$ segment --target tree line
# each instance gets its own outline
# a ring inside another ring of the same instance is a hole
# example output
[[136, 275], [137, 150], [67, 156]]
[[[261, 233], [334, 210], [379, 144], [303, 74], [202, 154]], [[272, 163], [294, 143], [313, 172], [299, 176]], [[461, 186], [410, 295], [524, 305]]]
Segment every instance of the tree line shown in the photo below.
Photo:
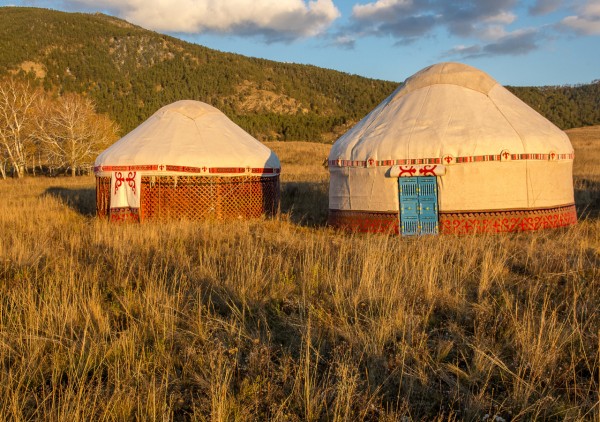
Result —
[[94, 102], [85, 96], [74, 93], [67, 93], [60, 95], [45, 91], [28, 80], [12, 76], [0, 79], [0, 177], [5, 179], [10, 175], [20, 178], [29, 173], [35, 174], [40, 172], [49, 174], [68, 173], [73, 176], [89, 171], [97, 155], [117, 139], [118, 127], [112, 120], [105, 115], [96, 113]]
[[[66, 13], [41, 9], [8, 7], [0, 9], [0, 24], [3, 34], [0, 38], [0, 74], [18, 70], [24, 63], [33, 62], [43, 67], [44, 75], [37, 76], [45, 90], [85, 94], [94, 100], [99, 112], [106, 113], [119, 124], [123, 134], [135, 128], [159, 108], [181, 99], [202, 101], [218, 108], [259, 140], [291, 140], [318, 141], [330, 140], [341, 128], [339, 122], [357, 121], [364, 116], [397, 87], [397, 83], [370, 79], [314, 66], [277, 62], [221, 52], [137, 27], [121, 20], [99, 14]], [[297, 110], [280, 110], [267, 106], [250, 109], [244, 107], [244, 102], [263, 91], [298, 104]], [[251, 87], [246, 92], [239, 89], [243, 86]]]
[[554, 86], [530, 87], [506, 87], [522, 100], [548, 119], [561, 129], [567, 129], [600, 124], [600, 80], [595, 80], [589, 84]]
[[[0, 75], [20, 69], [24, 63], [32, 62], [42, 67], [43, 75], [30, 74], [47, 92], [76, 93], [93, 99], [99, 112], [105, 113], [119, 125], [122, 135], [135, 128], [161, 107], [178, 100], [189, 99], [205, 102], [218, 108], [258, 140], [293, 140], [326, 142], [334, 139], [367, 114], [398, 87], [397, 82], [375, 80], [308, 65], [277, 62], [222, 52], [143, 29], [120, 19], [100, 14], [67, 13], [33, 8], [5, 7], [0, 9]], [[506, 87], [562, 129], [600, 123], [600, 81], [577, 86], [527, 87]], [[262, 91], [298, 105], [296, 109], [276, 108], [267, 103], [249, 108], [244, 105], [251, 101], [257, 101]], [[28, 73], [27, 66], [21, 72]]]

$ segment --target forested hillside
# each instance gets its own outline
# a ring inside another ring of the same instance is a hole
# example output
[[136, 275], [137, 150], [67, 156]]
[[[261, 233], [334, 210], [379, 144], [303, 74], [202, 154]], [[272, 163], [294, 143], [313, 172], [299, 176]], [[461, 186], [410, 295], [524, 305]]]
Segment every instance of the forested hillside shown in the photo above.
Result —
[[593, 83], [573, 86], [515, 87], [506, 87], [512, 92], [562, 129], [567, 129], [584, 126], [600, 124], [600, 80], [595, 80]]
[[47, 91], [57, 88], [61, 91], [87, 92], [96, 102], [98, 111], [107, 113], [117, 121], [123, 132], [129, 131], [160, 107], [180, 99], [195, 99], [214, 105], [251, 133], [261, 139], [291, 140], [296, 139], [321, 141], [330, 139], [346, 130], [348, 125], [360, 119], [396, 87], [396, 83], [372, 80], [312, 66], [280, 63], [220, 52], [149, 31], [110, 16], [58, 12], [41, 9], [2, 7], [0, 15], [0, 74], [20, 69], [37, 78]]
[[[160, 107], [180, 99], [193, 99], [210, 103], [219, 109], [260, 140], [287, 140], [332, 141], [365, 115], [397, 87], [399, 83], [374, 80], [312, 66], [282, 63], [220, 52], [140, 28], [116, 18], [100, 14], [67, 13], [33, 8], [1, 7], [0, 15], [0, 75], [21, 72], [50, 92], [74, 92], [87, 95], [95, 101], [98, 112], [107, 114], [117, 122], [123, 134], [134, 128]], [[562, 128], [600, 123], [600, 82], [594, 84], [572, 87], [510, 88], [519, 96]]]

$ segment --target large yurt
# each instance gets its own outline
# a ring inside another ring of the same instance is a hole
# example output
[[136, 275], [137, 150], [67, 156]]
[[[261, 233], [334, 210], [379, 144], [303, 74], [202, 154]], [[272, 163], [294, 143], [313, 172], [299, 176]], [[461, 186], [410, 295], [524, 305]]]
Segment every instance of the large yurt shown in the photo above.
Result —
[[514, 232], [568, 226], [576, 223], [572, 174], [574, 151], [567, 135], [482, 71], [460, 63], [441, 63], [426, 68], [412, 76], [369, 114], [333, 144], [328, 160], [330, 175], [329, 206], [329, 225], [359, 231], [392, 231], [405, 235], [448, 233]]
[[280, 162], [274, 153], [234, 123], [216, 108], [201, 102], [186, 100], [173, 103], [160, 109], [139, 126], [100, 154], [96, 159], [94, 169], [96, 177], [97, 216], [107, 216], [113, 221], [131, 220], [142, 221], [155, 218], [220, 219], [256, 217], [275, 212], [279, 201], [279, 184]]

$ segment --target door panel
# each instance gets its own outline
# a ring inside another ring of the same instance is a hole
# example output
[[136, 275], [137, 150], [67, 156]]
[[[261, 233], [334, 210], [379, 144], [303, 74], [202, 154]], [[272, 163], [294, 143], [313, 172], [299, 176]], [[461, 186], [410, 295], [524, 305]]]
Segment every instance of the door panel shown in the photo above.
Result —
[[399, 179], [400, 219], [400, 230], [402, 235], [438, 234], [438, 212], [437, 189], [437, 177], [407, 177]]
[[400, 215], [401, 233], [404, 235], [417, 235], [419, 232], [419, 213], [418, 209], [419, 205], [418, 196], [418, 185], [416, 177], [409, 177], [405, 178], [399, 178], [400, 206]]

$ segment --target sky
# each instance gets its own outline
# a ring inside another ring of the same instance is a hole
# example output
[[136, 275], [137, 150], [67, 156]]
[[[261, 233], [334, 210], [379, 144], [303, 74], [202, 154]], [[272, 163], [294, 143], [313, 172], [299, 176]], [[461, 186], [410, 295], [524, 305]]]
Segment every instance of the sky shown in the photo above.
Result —
[[0, 5], [31, 6], [73, 12], [101, 12], [121, 18], [140, 26], [218, 50], [283, 62], [308, 64], [372, 78], [401, 82], [419, 70], [435, 63], [452, 61], [469, 64], [486, 72], [503, 85], [532, 86], [588, 83], [600, 79], [600, 0], [271, 0], [0, 0]]

